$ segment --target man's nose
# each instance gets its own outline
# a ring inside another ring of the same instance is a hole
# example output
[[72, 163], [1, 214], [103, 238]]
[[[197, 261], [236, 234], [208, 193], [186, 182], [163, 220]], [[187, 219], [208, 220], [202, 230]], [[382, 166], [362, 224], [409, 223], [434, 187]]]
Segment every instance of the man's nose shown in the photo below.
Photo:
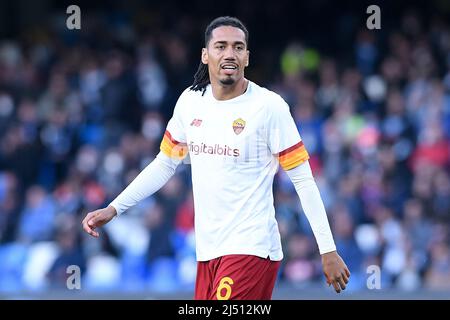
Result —
[[230, 60], [234, 60], [235, 58], [235, 53], [232, 46], [228, 46], [225, 50], [224, 55], [224, 59]]

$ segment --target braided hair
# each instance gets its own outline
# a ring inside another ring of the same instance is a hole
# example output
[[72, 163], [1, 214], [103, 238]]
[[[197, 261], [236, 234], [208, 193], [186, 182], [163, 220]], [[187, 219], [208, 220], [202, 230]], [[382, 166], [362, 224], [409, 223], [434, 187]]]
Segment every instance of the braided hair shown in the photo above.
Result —
[[[205, 31], [205, 48], [207, 47], [212, 36], [213, 30], [221, 26], [230, 26], [235, 27], [240, 29], [244, 32], [245, 36], [245, 40], [247, 44], [249, 35], [248, 31], [242, 22], [238, 19], [234, 17], [227, 16], [223, 16], [215, 19], [208, 25]], [[210, 83], [208, 65], [201, 61], [197, 70], [194, 76], [194, 81], [189, 90], [196, 91], [202, 91], [202, 95], [205, 93], [207, 85]]]

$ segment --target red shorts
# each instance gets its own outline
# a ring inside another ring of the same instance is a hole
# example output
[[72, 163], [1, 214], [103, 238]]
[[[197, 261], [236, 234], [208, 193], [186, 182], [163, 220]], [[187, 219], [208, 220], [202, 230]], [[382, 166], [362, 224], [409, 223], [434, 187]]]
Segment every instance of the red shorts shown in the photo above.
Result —
[[280, 265], [280, 261], [273, 261], [255, 256], [247, 255], [227, 255], [208, 261], [198, 261], [197, 274], [194, 299], [199, 300], [227, 300], [231, 299], [238, 300], [270, 300], [277, 276], [277, 273]]

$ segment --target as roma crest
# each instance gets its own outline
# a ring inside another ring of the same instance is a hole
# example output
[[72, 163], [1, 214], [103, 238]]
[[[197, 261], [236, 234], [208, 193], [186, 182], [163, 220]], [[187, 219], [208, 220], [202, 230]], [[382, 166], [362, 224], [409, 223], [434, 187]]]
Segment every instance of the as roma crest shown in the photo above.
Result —
[[244, 130], [246, 122], [241, 118], [237, 119], [233, 122], [233, 129], [235, 133], [236, 134], [238, 135], [239, 134]]

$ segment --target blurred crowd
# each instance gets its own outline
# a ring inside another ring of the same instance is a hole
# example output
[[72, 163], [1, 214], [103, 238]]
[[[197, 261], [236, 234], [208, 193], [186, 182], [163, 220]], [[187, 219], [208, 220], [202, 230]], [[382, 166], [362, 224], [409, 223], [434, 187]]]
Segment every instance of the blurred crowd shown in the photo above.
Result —
[[[83, 20], [84, 33], [65, 30], [64, 20], [58, 17], [48, 26], [33, 29], [17, 38], [0, 40], [0, 292], [66, 288], [67, 266], [76, 264], [81, 269], [83, 289], [128, 292], [148, 290], [167, 292], [193, 289], [196, 269], [193, 221], [194, 214], [189, 165], [180, 165], [176, 174], [159, 192], [132, 208], [101, 230], [99, 240], [83, 234], [80, 222], [87, 212], [106, 206], [157, 155], [164, 130], [179, 94], [191, 84], [200, 58], [201, 36], [208, 20], [179, 19], [172, 29], [165, 31], [157, 17], [143, 14], [134, 20], [115, 16], [108, 31], [99, 15]], [[375, 265], [381, 269], [381, 287], [405, 290], [450, 289], [450, 23], [436, 16], [424, 25], [419, 13], [405, 12], [394, 28], [376, 31], [366, 30], [364, 24], [357, 28], [343, 55], [331, 53], [297, 39], [294, 30], [289, 30], [290, 39], [279, 49], [265, 54], [257, 42], [249, 42], [252, 55], [259, 55], [258, 64], [249, 63], [249, 79], [280, 94], [289, 104], [300, 133], [311, 157], [310, 162], [325, 205], [338, 250], [352, 273], [349, 290], [367, 289], [368, 267]], [[277, 285], [287, 284], [305, 288], [325, 285], [317, 246], [292, 184], [284, 171], [278, 170], [274, 186], [275, 206], [285, 254]], [[250, 36], [264, 31], [250, 29]]]

